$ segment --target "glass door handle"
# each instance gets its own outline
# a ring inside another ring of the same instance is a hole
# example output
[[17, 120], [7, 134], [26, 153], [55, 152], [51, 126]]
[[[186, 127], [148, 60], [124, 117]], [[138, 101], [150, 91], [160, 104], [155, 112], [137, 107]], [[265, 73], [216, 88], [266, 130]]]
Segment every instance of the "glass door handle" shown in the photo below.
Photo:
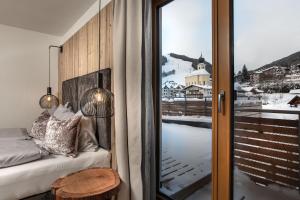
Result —
[[223, 102], [225, 99], [225, 91], [224, 90], [220, 90], [220, 92], [218, 94], [218, 112], [221, 113], [222, 111], [222, 106]]

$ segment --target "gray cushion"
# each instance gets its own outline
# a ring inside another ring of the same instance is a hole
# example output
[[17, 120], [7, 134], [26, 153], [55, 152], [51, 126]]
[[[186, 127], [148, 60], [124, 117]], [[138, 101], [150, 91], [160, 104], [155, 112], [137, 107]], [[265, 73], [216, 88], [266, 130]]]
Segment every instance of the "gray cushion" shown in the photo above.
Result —
[[97, 139], [95, 133], [95, 120], [92, 118], [83, 116], [82, 112], [80, 111], [79, 110], [76, 114], [76, 116], [82, 116], [80, 122], [80, 129], [78, 137], [78, 150], [81, 152], [93, 152], [97, 150], [98, 148], [98, 144]]

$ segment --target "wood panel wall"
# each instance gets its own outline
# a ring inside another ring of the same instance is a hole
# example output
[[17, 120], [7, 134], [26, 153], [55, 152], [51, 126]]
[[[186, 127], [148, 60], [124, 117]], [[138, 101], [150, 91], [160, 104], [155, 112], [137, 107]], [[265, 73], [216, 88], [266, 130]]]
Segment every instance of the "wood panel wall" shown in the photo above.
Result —
[[[99, 52], [99, 14], [97, 14], [86, 24], [76, 33], [67, 41], [63, 45], [63, 53], [59, 54], [58, 79], [58, 84], [59, 90], [58, 95], [61, 103], [62, 86], [62, 82], [66, 80], [90, 73], [98, 70]], [[113, 8], [113, 4], [111, 1], [106, 7], [101, 10], [101, 47], [100, 45], [101, 58], [100, 69], [108, 68], [113, 68], [112, 61], [112, 38]], [[111, 140], [112, 166], [116, 170], [115, 138], [114, 127], [114, 119], [113, 117], [111, 128], [112, 136]], [[114, 84], [113, 79], [113, 69], [112, 71], [111, 85], [112, 89]]]
[[[99, 54], [99, 14], [97, 14], [75, 34], [63, 44], [63, 52], [59, 56], [58, 83], [59, 89], [59, 93], [58, 95], [61, 101], [62, 83], [63, 81], [79, 76], [87, 74], [98, 70]], [[106, 7], [101, 10], [101, 44], [100, 48], [101, 58], [100, 67], [101, 69], [108, 68], [112, 68], [112, 34], [113, 12], [113, 4], [109, 3]]]

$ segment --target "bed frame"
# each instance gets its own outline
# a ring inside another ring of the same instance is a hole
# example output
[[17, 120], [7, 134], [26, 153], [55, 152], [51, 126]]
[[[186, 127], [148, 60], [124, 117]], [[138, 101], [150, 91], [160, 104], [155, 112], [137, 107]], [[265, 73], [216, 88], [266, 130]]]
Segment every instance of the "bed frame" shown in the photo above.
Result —
[[[111, 90], [111, 69], [105, 69], [98, 71], [71, 79], [67, 80], [62, 83], [62, 104], [69, 102], [72, 109], [75, 114], [80, 108], [80, 100], [83, 94], [88, 90], [97, 87], [98, 79], [98, 73], [101, 73], [103, 77], [103, 87], [106, 89]], [[96, 118], [97, 124], [97, 131], [96, 136], [98, 140], [100, 147], [109, 151], [111, 150], [111, 118]], [[23, 199], [24, 200], [49, 200], [53, 199], [51, 192], [45, 192], [47, 193], [40, 194], [30, 197]]]

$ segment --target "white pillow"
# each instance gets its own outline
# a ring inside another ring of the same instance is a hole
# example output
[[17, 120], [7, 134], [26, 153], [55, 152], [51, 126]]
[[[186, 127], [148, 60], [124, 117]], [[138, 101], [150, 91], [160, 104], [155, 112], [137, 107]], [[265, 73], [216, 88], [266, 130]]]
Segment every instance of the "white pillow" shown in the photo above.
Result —
[[74, 112], [72, 112], [71, 108], [67, 108], [66, 106], [60, 105], [59, 105], [55, 112], [53, 114], [54, 117], [60, 120], [67, 120], [71, 118], [75, 115]]
[[82, 116], [80, 121], [79, 123], [80, 129], [78, 137], [78, 151], [85, 152], [93, 152], [97, 150], [98, 148], [98, 144], [97, 139], [95, 133], [95, 120], [92, 119], [94, 118], [84, 117], [81, 111], [78, 111], [75, 116]]

